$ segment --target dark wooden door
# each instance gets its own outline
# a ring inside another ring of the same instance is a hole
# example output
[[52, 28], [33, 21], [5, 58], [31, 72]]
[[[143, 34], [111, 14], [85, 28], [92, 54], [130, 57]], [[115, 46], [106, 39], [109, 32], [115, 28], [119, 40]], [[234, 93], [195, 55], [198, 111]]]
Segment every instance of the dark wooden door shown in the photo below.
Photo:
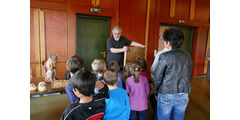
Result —
[[76, 24], [76, 54], [82, 58], [84, 60], [85, 64], [85, 68], [91, 71], [91, 64], [94, 59], [102, 59], [106, 61], [107, 50], [106, 45], [107, 38], [109, 37], [110, 25], [110, 18], [106, 17], [95, 16], [83, 15], [77, 15]]

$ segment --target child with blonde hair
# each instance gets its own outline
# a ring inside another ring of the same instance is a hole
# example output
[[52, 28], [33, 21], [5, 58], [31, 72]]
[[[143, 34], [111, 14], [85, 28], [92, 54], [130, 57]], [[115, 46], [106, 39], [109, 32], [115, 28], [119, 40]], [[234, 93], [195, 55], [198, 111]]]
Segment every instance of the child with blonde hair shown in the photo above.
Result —
[[141, 64], [139, 61], [135, 60], [131, 65], [130, 69], [129, 70], [132, 76], [128, 77], [126, 81], [126, 88], [128, 95], [129, 93], [130, 109], [131, 109], [130, 116], [130, 120], [135, 120], [136, 112], [140, 113], [139, 114], [139, 120], [146, 120], [146, 111], [148, 108], [148, 101], [147, 96], [149, 95], [149, 91], [150, 91], [149, 85], [147, 77], [140, 74], [141, 69]]
[[104, 97], [108, 97], [108, 91], [109, 91], [107, 86], [104, 82], [102, 77], [104, 72], [105, 72], [106, 68], [106, 65], [104, 60], [100, 59], [94, 59], [94, 60], [91, 65], [92, 67], [92, 69], [96, 76], [96, 85], [94, 91], [94, 95], [99, 94], [103, 95]]
[[127, 63], [123, 68], [122, 74], [123, 76], [123, 81], [124, 85], [123, 83], [123, 88], [126, 89], [126, 81], [128, 77], [132, 76], [130, 71], [131, 67], [131, 63]]

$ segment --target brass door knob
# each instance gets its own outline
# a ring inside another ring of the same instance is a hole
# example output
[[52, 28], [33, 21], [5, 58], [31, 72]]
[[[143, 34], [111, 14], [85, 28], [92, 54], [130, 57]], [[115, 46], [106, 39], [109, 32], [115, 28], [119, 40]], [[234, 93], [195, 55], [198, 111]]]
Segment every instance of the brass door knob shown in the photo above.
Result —
[[100, 52], [100, 54], [103, 54], [104, 59], [106, 56], [106, 52]]

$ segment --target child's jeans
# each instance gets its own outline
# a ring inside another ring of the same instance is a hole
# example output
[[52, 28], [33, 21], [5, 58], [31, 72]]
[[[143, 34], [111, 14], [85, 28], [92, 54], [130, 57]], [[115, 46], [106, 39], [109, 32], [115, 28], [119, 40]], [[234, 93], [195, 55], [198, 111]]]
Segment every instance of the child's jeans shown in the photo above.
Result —
[[140, 113], [139, 114], [139, 120], [146, 120], [146, 110], [141, 111], [137, 111], [131, 110], [130, 113], [130, 119], [128, 120], [135, 120], [136, 112]]

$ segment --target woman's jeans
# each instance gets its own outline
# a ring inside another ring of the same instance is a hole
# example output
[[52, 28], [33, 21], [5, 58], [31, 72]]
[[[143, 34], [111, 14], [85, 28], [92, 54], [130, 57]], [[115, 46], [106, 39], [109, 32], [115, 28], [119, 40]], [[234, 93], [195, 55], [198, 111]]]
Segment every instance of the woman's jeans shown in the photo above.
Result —
[[146, 120], [146, 110], [141, 111], [137, 111], [131, 110], [130, 113], [130, 119], [128, 120], [135, 120], [136, 112], [140, 113], [139, 114], [139, 120]]
[[159, 120], [169, 120], [171, 115], [172, 115], [172, 120], [184, 120], [185, 111], [189, 100], [188, 95], [188, 93], [180, 93], [176, 94], [158, 94], [157, 107], [157, 115]]

